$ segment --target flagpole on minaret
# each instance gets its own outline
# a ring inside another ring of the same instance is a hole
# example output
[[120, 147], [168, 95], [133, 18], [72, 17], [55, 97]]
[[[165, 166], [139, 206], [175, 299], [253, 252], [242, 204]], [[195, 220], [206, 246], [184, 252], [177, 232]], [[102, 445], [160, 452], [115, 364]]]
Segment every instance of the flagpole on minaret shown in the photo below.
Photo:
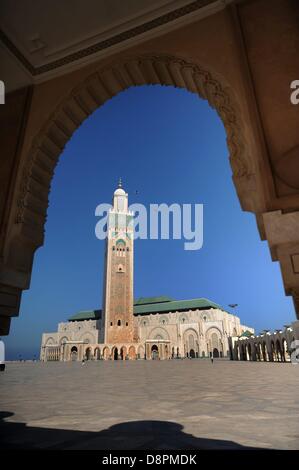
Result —
[[120, 188], [122, 188], [122, 179], [123, 178], [119, 177], [119, 181], [118, 186]]

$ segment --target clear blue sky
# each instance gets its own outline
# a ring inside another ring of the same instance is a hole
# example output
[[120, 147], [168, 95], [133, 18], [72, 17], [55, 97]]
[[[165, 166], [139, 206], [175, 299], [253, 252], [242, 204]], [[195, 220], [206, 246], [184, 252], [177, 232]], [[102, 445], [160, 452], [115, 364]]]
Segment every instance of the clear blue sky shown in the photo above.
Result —
[[104, 242], [96, 239], [94, 231], [97, 219], [94, 214], [96, 206], [102, 202], [110, 202], [120, 175], [131, 203], [204, 203], [204, 245], [200, 251], [185, 251], [181, 240], [157, 240], [135, 241], [135, 297], [165, 295], [180, 299], [207, 297], [227, 309], [229, 303], [238, 303], [236, 311], [243, 323], [254, 327], [258, 332], [265, 328], [276, 328], [295, 320], [292, 300], [284, 295], [279, 265], [272, 262], [266, 241], [261, 243], [253, 214], [242, 212], [232, 181], [224, 129], [220, 119], [207, 103], [189, 92], [168, 87], [149, 86], [129, 89], [113, 98], [86, 120], [69, 141], [59, 161], [52, 184], [44, 246], [36, 252], [30, 290], [23, 293], [19, 318], [12, 320], [11, 335], [5, 339], [8, 358], [16, 358], [20, 353], [24, 359], [38, 355], [42, 332], [56, 331], [58, 322], [64, 321], [79, 310], [100, 308], [102, 304]]

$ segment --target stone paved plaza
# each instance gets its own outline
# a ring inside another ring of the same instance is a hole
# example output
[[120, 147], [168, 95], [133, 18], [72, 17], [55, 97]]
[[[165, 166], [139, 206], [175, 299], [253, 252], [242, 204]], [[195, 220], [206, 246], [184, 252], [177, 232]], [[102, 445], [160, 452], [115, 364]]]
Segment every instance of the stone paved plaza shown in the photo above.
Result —
[[241, 448], [299, 449], [299, 366], [277, 363], [233, 362], [218, 359], [212, 364], [207, 360], [188, 360], [160, 361], [102, 361], [85, 363], [8, 363], [6, 371], [0, 374], [1, 432], [1, 447], [12, 448], [86, 449], [204, 449]]

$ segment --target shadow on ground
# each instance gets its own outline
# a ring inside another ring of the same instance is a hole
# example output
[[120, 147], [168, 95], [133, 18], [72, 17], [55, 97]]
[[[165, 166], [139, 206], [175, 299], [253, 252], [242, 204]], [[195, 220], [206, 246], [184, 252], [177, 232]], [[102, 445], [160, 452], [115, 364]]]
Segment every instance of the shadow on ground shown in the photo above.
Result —
[[33, 427], [28, 426], [24, 423], [13, 422], [6, 419], [12, 417], [14, 413], [0, 412], [0, 449], [49, 449], [112, 450], [195, 450], [221, 450], [225, 449], [246, 450], [257, 450], [252, 447], [246, 447], [231, 441], [200, 438], [183, 432], [183, 426], [177, 423], [164, 421], [135, 421], [116, 424], [105, 430], [94, 432]]

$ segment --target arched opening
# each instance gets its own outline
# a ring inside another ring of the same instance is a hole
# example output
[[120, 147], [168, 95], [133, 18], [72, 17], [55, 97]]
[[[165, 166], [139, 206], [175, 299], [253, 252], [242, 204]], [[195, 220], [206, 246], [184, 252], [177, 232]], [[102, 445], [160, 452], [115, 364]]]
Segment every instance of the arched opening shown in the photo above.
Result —
[[115, 347], [113, 349], [113, 360], [118, 360], [119, 356], [118, 358], [118, 349], [119, 348]]
[[241, 344], [241, 360], [245, 361], [246, 359], [247, 361], [246, 352], [246, 348], [244, 344]]
[[[220, 355], [221, 357], [223, 353], [222, 352], [223, 348], [222, 350], [222, 345], [220, 344], [214, 347], [217, 347], [215, 348], [219, 350]], [[193, 344], [191, 347], [189, 343], [189, 353], [187, 349], [187, 355], [189, 354], [190, 356], [190, 349], [195, 349], [196, 354], [197, 354], [196, 345], [194, 348]], [[187, 321], [189, 321], [185, 318], [184, 317], [184, 322]], [[214, 345], [210, 346], [213, 347], [213, 346]], [[207, 319], [206, 316], [205, 318]], [[188, 344], [187, 347], [188, 349]], [[81, 355], [80, 356], [81, 358]]]
[[76, 346], [73, 346], [71, 349], [71, 359], [72, 361], [76, 361], [78, 356], [78, 350]]
[[105, 347], [103, 350], [103, 358], [106, 360], [108, 360], [110, 356], [110, 351], [108, 347]]
[[130, 346], [129, 348], [128, 355], [130, 360], [135, 360], [136, 358], [136, 351], [134, 346]]
[[219, 350], [216, 348], [214, 348], [213, 351], [213, 357], [215, 358], [219, 358], [220, 357]]
[[191, 358], [195, 358], [196, 357], [194, 349], [190, 349], [189, 353], [189, 357]]
[[[189, 63], [183, 59], [164, 55], [156, 56], [147, 56], [127, 60], [123, 63], [113, 64], [109, 70], [99, 70], [82, 83], [78, 84], [74, 90], [70, 90], [69, 96], [65, 96], [61, 103], [49, 117], [47, 122], [41, 125], [42, 130], [38, 134], [34, 140], [39, 142], [38, 149], [34, 144], [28, 153], [28, 172], [24, 172], [24, 176], [20, 184], [20, 189], [18, 223], [22, 225], [22, 221], [34, 216], [34, 210], [30, 206], [30, 199], [24, 203], [27, 196], [22, 189], [28, 187], [28, 191], [34, 193], [33, 189], [35, 184], [33, 175], [35, 167], [38, 172], [43, 165], [43, 160], [49, 160], [46, 150], [50, 143], [51, 151], [51, 156], [49, 163], [55, 165], [61, 151], [75, 129], [96, 109], [112, 96], [135, 85], [152, 84], [173, 86], [186, 89], [208, 100], [209, 104], [217, 110], [223, 122], [227, 132], [227, 141], [230, 152], [230, 159], [234, 174], [234, 181], [237, 186], [240, 179], [243, 175], [247, 176], [242, 181], [242, 190], [238, 193], [244, 195], [243, 207], [251, 211], [250, 203], [252, 199], [246, 196], [246, 184], [251, 192], [251, 163], [248, 157], [248, 146], [246, 140], [246, 132], [240, 112], [233, 91], [222, 77], [194, 63]], [[42, 211], [46, 211], [47, 202], [41, 199], [40, 204]], [[40, 222], [36, 230], [40, 230], [42, 240], [43, 222]], [[78, 102], [83, 105], [77, 119], [78, 109]], [[76, 117], [71, 123], [70, 115]], [[48, 192], [50, 180], [46, 183]], [[34, 249], [42, 243], [36, 243]], [[103, 89], [110, 90], [105, 92], [103, 97]], [[52, 175], [49, 171], [49, 180]], [[24, 211], [29, 216], [25, 217]]]
[[[208, 351], [210, 356], [216, 357], [220, 357], [223, 353], [222, 348], [221, 335], [220, 331], [217, 328], [213, 327], [208, 330], [207, 334], [208, 340]], [[217, 356], [214, 355], [214, 351], [216, 352]]]
[[281, 345], [279, 340], [277, 338], [276, 343], [276, 347], [277, 361], [281, 362], [283, 361], [283, 357]]
[[159, 353], [158, 346], [154, 344], [153, 346], [152, 344], [151, 351], [151, 358], [152, 360], [156, 360], [159, 359]]
[[85, 358], [87, 361], [90, 360], [92, 356], [92, 352], [90, 347], [88, 347], [87, 349], [86, 347], [85, 354]]
[[125, 346], [123, 346], [120, 351], [120, 357], [123, 361], [124, 360], [126, 359], [127, 351]]
[[101, 358], [100, 350], [99, 348], [95, 348], [94, 353], [94, 357], [96, 360], [100, 360]]
[[138, 349], [138, 359], [145, 359], [145, 350], [143, 346], [139, 346]]

